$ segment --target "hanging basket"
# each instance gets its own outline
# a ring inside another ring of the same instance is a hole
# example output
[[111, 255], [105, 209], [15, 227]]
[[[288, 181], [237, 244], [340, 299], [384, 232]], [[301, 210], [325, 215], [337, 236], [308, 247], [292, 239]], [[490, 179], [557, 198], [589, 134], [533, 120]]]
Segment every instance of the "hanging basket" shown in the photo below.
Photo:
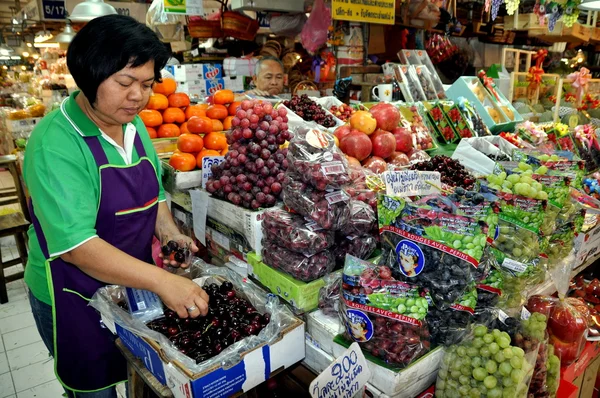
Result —
[[196, 38], [219, 38], [224, 36], [222, 28], [220, 19], [216, 20], [207, 20], [198, 17], [194, 17], [189, 19], [188, 26], [189, 33], [191, 37]]
[[222, 28], [224, 36], [228, 36], [242, 40], [250, 41], [254, 40], [259, 27], [258, 21], [240, 13], [229, 11], [223, 12], [222, 23]]

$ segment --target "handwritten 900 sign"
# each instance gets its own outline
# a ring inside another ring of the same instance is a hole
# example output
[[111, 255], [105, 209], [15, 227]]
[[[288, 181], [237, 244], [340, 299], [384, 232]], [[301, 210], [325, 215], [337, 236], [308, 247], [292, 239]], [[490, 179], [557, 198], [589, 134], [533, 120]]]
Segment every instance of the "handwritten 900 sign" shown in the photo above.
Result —
[[395, 0], [332, 0], [332, 18], [336, 20], [341, 20], [382, 24], [388, 24], [393, 25], [395, 22]]
[[364, 356], [358, 344], [355, 342], [311, 383], [309, 389], [310, 393], [313, 398], [352, 398], [360, 392], [370, 378], [371, 373]]

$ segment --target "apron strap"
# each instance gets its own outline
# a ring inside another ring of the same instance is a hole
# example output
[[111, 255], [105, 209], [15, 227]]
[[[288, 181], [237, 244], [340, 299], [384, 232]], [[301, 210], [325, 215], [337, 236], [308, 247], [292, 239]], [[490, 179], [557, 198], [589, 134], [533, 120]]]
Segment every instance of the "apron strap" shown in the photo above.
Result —
[[29, 211], [31, 216], [33, 226], [36, 233], [37, 239], [45, 259], [50, 259], [47, 242], [38, 219], [35, 214], [33, 202], [31, 197], [28, 202]]
[[136, 134], [134, 140], [134, 145], [138, 154], [139, 158], [144, 157], [146, 156], [146, 152], [140, 137], [139, 133], [136, 130]]
[[108, 164], [108, 159], [100, 142], [100, 138], [95, 136], [91, 136], [89, 137], [83, 137], [86, 143], [90, 149], [97, 163], [98, 167], [104, 166], [104, 165]]

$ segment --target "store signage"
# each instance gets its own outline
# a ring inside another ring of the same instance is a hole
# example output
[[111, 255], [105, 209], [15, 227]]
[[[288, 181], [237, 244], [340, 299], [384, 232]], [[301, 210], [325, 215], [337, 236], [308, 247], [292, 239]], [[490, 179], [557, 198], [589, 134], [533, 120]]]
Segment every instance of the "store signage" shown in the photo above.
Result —
[[387, 171], [382, 174], [382, 178], [386, 186], [386, 195], [396, 197], [402, 197], [420, 195], [427, 195], [439, 193], [441, 189], [441, 176], [439, 172], [420, 171], [408, 170], [403, 170], [399, 171]]
[[64, 1], [56, 0], [42, 0], [43, 18], [45, 20], [64, 20], [66, 16], [66, 9]]
[[366, 360], [358, 344], [355, 341], [350, 347], [329, 366], [310, 384], [309, 391], [313, 398], [351, 398], [357, 395], [363, 388], [371, 377], [371, 373]]
[[[146, 14], [150, 4], [132, 2], [106, 1], [106, 3], [114, 7], [119, 15], [123, 15], [130, 16], [137, 20], [137, 21], [145, 24], [146, 20]], [[74, 8], [81, 0], [67, 0], [63, 2], [59, 0], [42, 0], [44, 5], [44, 13], [46, 13], [46, 9], [45, 4], [48, 3], [49, 5], [56, 6], [62, 4], [65, 8], [65, 12], [72, 13]], [[48, 11], [57, 12], [61, 10], [55, 10], [50, 7]]]
[[204, 7], [203, 0], [163, 0], [164, 9], [165, 13], [178, 14], [194, 16], [204, 16]]
[[336, 20], [340, 20], [394, 25], [395, 21], [395, 0], [332, 0], [332, 18]]
[[259, 27], [264, 28], [269, 28], [270, 26], [270, 16], [268, 13], [264, 12], [257, 12], [256, 14], [256, 18], [259, 23]]

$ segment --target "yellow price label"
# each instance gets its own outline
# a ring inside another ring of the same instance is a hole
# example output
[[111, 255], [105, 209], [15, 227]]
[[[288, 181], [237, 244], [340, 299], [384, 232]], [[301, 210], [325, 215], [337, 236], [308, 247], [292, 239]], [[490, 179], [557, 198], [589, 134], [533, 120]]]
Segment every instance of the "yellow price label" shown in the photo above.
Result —
[[359, 22], [394, 25], [395, 21], [395, 0], [332, 0], [332, 18], [335, 20], [341, 20]]

